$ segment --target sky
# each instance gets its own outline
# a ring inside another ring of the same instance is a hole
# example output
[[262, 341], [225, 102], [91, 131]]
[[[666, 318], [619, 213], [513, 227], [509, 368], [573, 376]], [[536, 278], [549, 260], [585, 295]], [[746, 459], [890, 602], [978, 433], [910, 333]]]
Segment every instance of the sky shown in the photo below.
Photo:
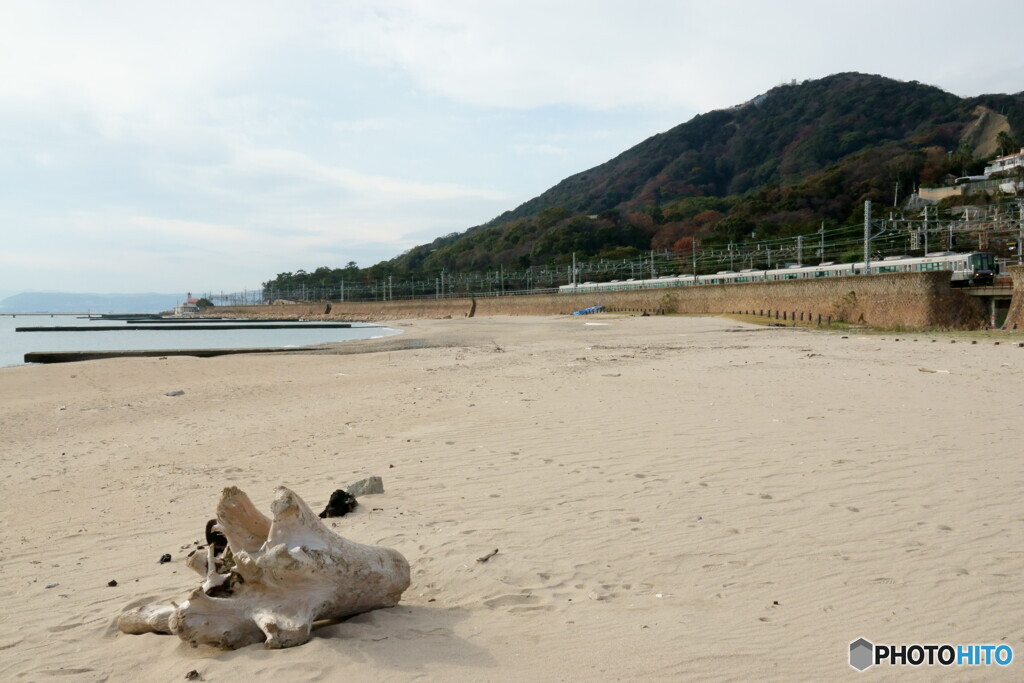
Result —
[[1014, 33], [1024, 22], [1024, 2], [977, 10], [959, 1], [902, 2], [618, 0], [383, 0], [199, 2], [0, 0], [0, 294], [26, 291], [216, 293], [255, 289], [281, 272], [375, 264], [437, 237], [487, 222], [556, 184], [700, 113], [739, 104], [780, 84], [854, 70], [933, 85], [961, 96], [1024, 91], [1024, 54]]

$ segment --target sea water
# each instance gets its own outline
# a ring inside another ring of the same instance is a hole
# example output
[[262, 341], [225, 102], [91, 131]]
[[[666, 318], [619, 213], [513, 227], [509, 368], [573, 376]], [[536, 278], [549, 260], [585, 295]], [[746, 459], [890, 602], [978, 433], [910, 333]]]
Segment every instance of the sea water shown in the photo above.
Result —
[[[88, 319], [72, 315], [37, 315], [19, 314], [15, 316], [0, 315], [0, 367], [23, 365], [25, 353], [39, 351], [153, 350], [227, 348], [298, 347], [390, 336], [402, 331], [366, 323], [353, 323], [351, 328], [313, 328], [291, 327], [279, 329], [242, 329], [216, 330], [216, 323], [203, 323], [211, 329], [193, 330], [127, 330], [105, 331], [15, 332], [17, 327], [92, 326], [125, 326], [125, 322], [117, 320]], [[189, 324], [189, 319], [182, 319], [180, 323]], [[145, 320], [135, 324], [146, 325]], [[158, 327], [159, 323], [150, 326]]]

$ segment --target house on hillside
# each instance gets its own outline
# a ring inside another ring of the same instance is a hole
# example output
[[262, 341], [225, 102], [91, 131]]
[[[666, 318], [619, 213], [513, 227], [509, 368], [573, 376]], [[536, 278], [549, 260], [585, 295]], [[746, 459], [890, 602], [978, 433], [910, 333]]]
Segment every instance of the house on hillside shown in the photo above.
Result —
[[988, 176], [994, 173], [1010, 170], [1014, 168], [1024, 166], [1024, 147], [1017, 153], [999, 157], [993, 160], [991, 164], [985, 167], [984, 174]]
[[1024, 190], [1024, 181], [1004, 177], [993, 179], [991, 175], [1024, 167], [1024, 147], [1020, 152], [996, 158], [984, 169], [983, 175], [959, 177], [949, 183], [949, 175], [945, 185], [940, 187], [922, 187], [907, 199], [906, 207], [912, 209], [936, 203], [947, 197], [983, 192], [992, 195], [998, 192], [1013, 194]]

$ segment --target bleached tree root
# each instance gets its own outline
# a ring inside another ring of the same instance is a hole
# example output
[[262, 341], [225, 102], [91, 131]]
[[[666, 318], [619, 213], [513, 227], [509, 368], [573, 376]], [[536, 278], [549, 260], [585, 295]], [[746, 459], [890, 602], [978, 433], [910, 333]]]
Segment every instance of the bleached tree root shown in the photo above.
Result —
[[215, 555], [212, 546], [189, 557], [186, 564], [205, 578], [182, 604], [150, 604], [127, 611], [118, 617], [119, 630], [132, 634], [152, 632], [175, 634], [193, 645], [205, 644], [230, 650], [263, 641], [270, 648], [290, 647], [308, 642], [313, 621], [340, 619], [379, 608], [395, 606], [410, 583], [410, 565], [400, 553], [392, 548], [360, 544], [340, 537], [323, 524], [300, 497], [285, 487], [276, 488], [271, 520], [258, 511], [245, 493], [235, 487], [225, 488], [217, 509], [217, 527], [229, 541], [224, 555]]

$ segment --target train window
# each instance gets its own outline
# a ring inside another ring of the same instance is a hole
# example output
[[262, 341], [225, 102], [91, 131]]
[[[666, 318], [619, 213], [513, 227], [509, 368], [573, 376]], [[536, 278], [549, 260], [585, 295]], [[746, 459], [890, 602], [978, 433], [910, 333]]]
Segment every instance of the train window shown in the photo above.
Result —
[[974, 269], [977, 270], [995, 270], [995, 265], [993, 255], [986, 253], [975, 253], [969, 257]]

